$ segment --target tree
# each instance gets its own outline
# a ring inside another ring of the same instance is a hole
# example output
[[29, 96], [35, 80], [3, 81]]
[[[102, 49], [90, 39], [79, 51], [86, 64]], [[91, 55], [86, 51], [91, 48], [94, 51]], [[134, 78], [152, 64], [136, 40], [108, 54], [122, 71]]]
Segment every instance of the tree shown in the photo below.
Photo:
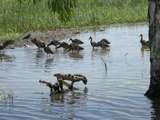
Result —
[[150, 52], [150, 58], [151, 68], [150, 75], [151, 75], [150, 79], [150, 83], [149, 88], [145, 94], [147, 96], [152, 99], [159, 97], [160, 97], [160, 0], [149, 0], [148, 16], [149, 18], [149, 33], [150, 47], [151, 51]]

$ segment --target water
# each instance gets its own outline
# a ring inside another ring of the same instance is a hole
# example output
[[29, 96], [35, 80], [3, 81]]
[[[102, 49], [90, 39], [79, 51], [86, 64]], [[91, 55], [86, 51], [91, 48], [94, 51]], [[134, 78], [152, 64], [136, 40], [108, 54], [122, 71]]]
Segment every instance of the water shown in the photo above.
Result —
[[[118, 25], [105, 27], [104, 31], [86, 30], [79, 35], [74, 37], [79, 38], [86, 43], [82, 46], [86, 49], [78, 54], [67, 54], [62, 50], [58, 50], [54, 56], [47, 57], [44, 53], [39, 52], [35, 47], [31, 48], [18, 48], [10, 50], [6, 50], [5, 54], [14, 58], [14, 59], [0, 62], [0, 90], [3, 92], [0, 92], [1, 97], [0, 100], [0, 120], [54, 120], [52, 119], [61, 120], [75, 119], [82, 120], [145, 120], [158, 119], [159, 114], [159, 104], [153, 103], [143, 95], [147, 89], [149, 84], [149, 51], [141, 51], [141, 46], [139, 42], [139, 34], [142, 33], [147, 40], [148, 28], [146, 24], [138, 24], [136, 25]], [[88, 83], [86, 87], [81, 83], [74, 84], [80, 89], [75, 91], [51, 97], [49, 95], [49, 90], [46, 86], [39, 83], [39, 79], [55, 82], [56, 80], [53, 74], [58, 72], [67, 73], [82, 73], [88, 77]], [[93, 51], [88, 40], [89, 36], [92, 36], [94, 40], [98, 41], [102, 38], [107, 38], [111, 43], [111, 47], [110, 51], [107, 51], [99, 49]], [[107, 65], [107, 71], [102, 60], [103, 58]]]

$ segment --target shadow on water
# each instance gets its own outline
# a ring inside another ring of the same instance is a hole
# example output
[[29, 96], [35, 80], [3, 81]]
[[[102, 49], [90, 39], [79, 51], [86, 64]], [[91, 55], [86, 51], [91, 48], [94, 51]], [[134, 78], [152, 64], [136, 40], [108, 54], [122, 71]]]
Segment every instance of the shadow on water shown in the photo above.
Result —
[[160, 100], [158, 99], [153, 100], [151, 101], [153, 110], [151, 112], [151, 120], [160, 120]]

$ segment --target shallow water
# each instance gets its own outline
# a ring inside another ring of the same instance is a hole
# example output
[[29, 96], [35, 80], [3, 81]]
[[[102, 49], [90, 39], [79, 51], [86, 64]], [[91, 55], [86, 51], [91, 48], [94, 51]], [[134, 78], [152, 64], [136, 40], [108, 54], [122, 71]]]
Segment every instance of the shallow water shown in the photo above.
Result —
[[[109, 26], [104, 28], [104, 31], [96, 30], [87, 30], [76, 36], [74, 36], [81, 39], [86, 43], [82, 46], [86, 49], [77, 55], [70, 53], [69, 54], [60, 49], [52, 56], [47, 57], [44, 53], [39, 52], [35, 47], [27, 48], [18, 48], [10, 50], [6, 50], [4, 54], [14, 57], [14, 60], [0, 61], [0, 90], [3, 92], [0, 92], [1, 97], [0, 100], [0, 120], [50, 120], [57, 119], [61, 120], [64, 119], [93, 120], [147, 120], [156, 119], [159, 115], [156, 109], [157, 104], [153, 104], [143, 95], [148, 88], [149, 80], [149, 51], [141, 51], [141, 46], [139, 42], [139, 34], [143, 33], [145, 38], [147, 39], [148, 26], [144, 24], [139, 24], [135, 25], [123, 25]], [[53, 74], [58, 72], [67, 73], [82, 73], [86, 75], [88, 79], [88, 83], [86, 87], [81, 83], [77, 83], [76, 86], [80, 89], [75, 91], [51, 97], [49, 95], [49, 90], [46, 86], [39, 83], [39, 79], [55, 82], [56, 80]], [[93, 51], [91, 47], [88, 39], [90, 35], [97, 41], [103, 38], [107, 38], [111, 43], [111, 49], [108, 51], [97, 49]], [[107, 66], [106, 70], [102, 59], [106, 62]]]

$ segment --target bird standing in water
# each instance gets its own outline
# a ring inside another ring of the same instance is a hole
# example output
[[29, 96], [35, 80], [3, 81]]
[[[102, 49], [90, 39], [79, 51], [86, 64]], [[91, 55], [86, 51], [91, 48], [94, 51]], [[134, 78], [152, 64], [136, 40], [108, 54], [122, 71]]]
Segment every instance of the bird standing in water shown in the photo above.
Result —
[[31, 39], [31, 42], [34, 44], [40, 49], [45, 47], [45, 43], [43, 41], [39, 40], [35, 39], [37, 38], [32, 38], [34, 39]]
[[145, 46], [149, 47], [150, 46], [150, 42], [143, 39], [143, 34], [140, 34], [140, 41], [142, 45], [143, 46]]
[[98, 42], [94, 42], [91, 36], [88, 38], [90, 39], [90, 43], [94, 50], [95, 47], [100, 47], [104, 49], [105, 48], [111, 47], [109, 46], [110, 42], [106, 39], [102, 39], [102, 40]]
[[78, 39], [73, 39], [71, 38], [68, 40], [75, 44], [79, 44], [77, 45], [82, 44], [84, 43], [82, 41]]
[[99, 47], [98, 43], [93, 41], [93, 38], [91, 36], [89, 37], [90, 43], [93, 49], [96, 47]]
[[49, 46], [45, 46], [43, 47], [44, 51], [47, 55], [54, 54], [54, 53]]
[[58, 45], [60, 45], [60, 42], [56, 40], [52, 40], [47, 46], [54, 45], [57, 50]]

